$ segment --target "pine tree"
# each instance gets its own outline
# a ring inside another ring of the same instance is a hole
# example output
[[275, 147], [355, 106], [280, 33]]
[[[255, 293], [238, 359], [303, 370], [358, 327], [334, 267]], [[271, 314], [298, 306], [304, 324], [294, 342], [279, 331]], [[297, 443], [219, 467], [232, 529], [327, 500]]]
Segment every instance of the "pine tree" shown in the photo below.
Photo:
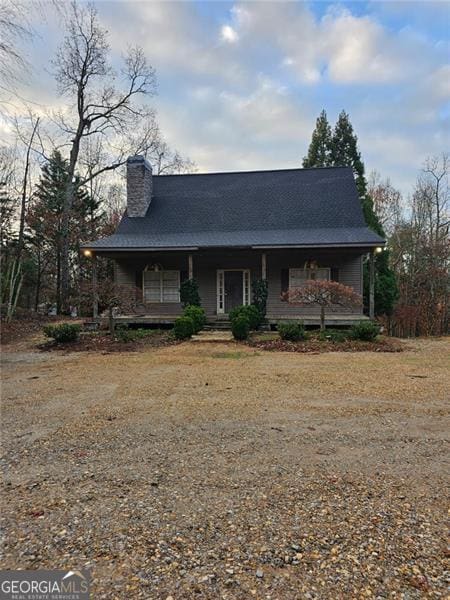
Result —
[[[59, 151], [54, 151], [48, 162], [43, 167], [40, 181], [37, 187], [35, 200], [29, 210], [27, 222], [32, 234], [32, 238], [36, 253], [40, 258], [44, 256], [48, 257], [47, 264], [53, 266], [49, 270], [49, 276], [53, 278], [57, 308], [59, 313], [61, 298], [61, 283], [62, 219], [68, 174], [68, 162], [64, 159]], [[91, 237], [88, 220], [94, 217], [99, 206], [82, 187], [77, 186], [75, 181], [76, 193], [71, 213], [70, 226], [70, 246], [73, 263], [77, 263], [79, 255], [79, 244]]]
[[351, 166], [354, 171], [359, 194], [362, 199], [365, 196], [367, 187], [365, 176], [365, 170], [358, 147], [357, 141], [358, 139], [354, 132], [349, 116], [343, 109], [339, 115], [334, 129], [331, 142], [331, 164], [334, 166]]
[[[384, 238], [385, 232], [374, 210], [373, 202], [367, 192], [367, 185], [364, 166], [358, 146], [358, 139], [354, 131], [348, 114], [342, 109], [332, 133], [328, 124], [326, 112], [323, 110], [316, 122], [316, 127], [313, 133], [307, 157], [303, 159], [303, 167], [338, 166], [348, 166], [353, 169], [363, 212], [368, 227]], [[398, 294], [395, 276], [389, 265], [389, 252], [386, 250], [375, 257], [375, 314], [391, 314]], [[364, 266], [364, 297], [366, 305], [368, 304], [369, 288], [368, 264]]]
[[331, 165], [331, 147], [332, 135], [331, 128], [328, 121], [326, 111], [323, 109], [316, 121], [316, 126], [313, 132], [307, 156], [303, 160], [303, 168], [320, 167], [325, 167]]
[[[369, 228], [382, 237], [386, 236], [379, 219], [374, 210], [373, 202], [367, 191], [367, 185], [364, 166], [358, 146], [358, 139], [354, 131], [348, 115], [343, 109], [339, 116], [333, 132], [331, 148], [331, 158], [333, 166], [351, 166], [354, 172], [365, 220]], [[389, 254], [386, 250], [375, 257], [375, 314], [391, 314], [397, 297], [397, 286], [394, 274], [389, 265]], [[369, 288], [369, 282], [368, 265], [365, 265], [364, 280], [364, 294], [366, 306], [368, 304]]]

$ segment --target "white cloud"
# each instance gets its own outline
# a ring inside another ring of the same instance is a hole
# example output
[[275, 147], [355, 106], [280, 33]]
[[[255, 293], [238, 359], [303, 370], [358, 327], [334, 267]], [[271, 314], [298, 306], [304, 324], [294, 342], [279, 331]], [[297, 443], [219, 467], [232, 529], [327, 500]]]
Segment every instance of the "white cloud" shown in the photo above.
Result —
[[234, 43], [238, 41], [239, 37], [235, 29], [229, 25], [223, 25], [221, 29], [221, 38], [222, 40], [230, 43]]
[[[154, 99], [162, 129], [169, 143], [194, 160], [201, 170], [232, 170], [298, 166], [307, 148], [316, 116], [325, 107], [332, 123], [342, 107], [349, 112], [360, 142], [367, 169], [375, 168], [403, 186], [408, 179], [412, 181], [425, 155], [436, 153], [448, 146], [448, 124], [445, 120], [444, 102], [450, 97], [450, 68], [446, 60], [446, 46], [438, 39], [417, 34], [405, 15], [405, 28], [394, 32], [371, 14], [356, 15], [340, 7], [330, 9], [319, 19], [305, 3], [259, 2], [236, 3], [228, 15], [213, 18], [195, 8], [192, 2], [130, 2], [98, 3], [101, 19], [110, 32], [110, 42], [116, 65], [129, 44], [140, 44], [157, 72], [159, 83], [158, 96]], [[54, 94], [53, 80], [45, 71], [57, 37], [57, 25], [49, 36], [42, 36], [40, 51], [34, 55], [33, 72], [36, 78], [24, 94], [41, 104], [56, 106], [66, 102]]]

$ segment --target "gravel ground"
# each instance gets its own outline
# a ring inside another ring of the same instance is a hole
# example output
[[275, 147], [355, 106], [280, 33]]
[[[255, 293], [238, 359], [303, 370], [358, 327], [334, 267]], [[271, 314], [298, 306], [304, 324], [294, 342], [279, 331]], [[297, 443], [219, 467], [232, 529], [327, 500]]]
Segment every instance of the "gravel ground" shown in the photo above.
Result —
[[24, 343], [3, 353], [3, 463], [6, 471], [1, 522], [6, 532], [2, 561], [3, 568], [92, 568], [94, 599], [207, 599], [392, 598], [445, 598], [446, 594], [445, 564], [449, 554], [446, 544], [448, 403], [450, 386], [450, 339], [410, 341], [405, 353], [333, 353], [314, 355], [266, 352], [235, 344], [185, 344], [135, 353], [34, 354]]

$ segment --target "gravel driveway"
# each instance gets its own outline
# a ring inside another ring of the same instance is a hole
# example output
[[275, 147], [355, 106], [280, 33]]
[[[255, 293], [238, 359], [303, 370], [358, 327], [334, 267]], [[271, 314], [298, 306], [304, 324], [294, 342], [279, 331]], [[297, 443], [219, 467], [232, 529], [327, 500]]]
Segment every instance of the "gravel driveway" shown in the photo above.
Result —
[[94, 599], [130, 599], [249, 598], [283, 600], [306, 598], [443, 598], [446, 594], [444, 521], [447, 507], [448, 407], [450, 384], [450, 339], [408, 342], [408, 350], [398, 354], [366, 353], [333, 353], [314, 355], [257, 352], [245, 346], [230, 344], [186, 344], [136, 353], [72, 354], [21, 352], [13, 347], [3, 354], [2, 439], [6, 486], [3, 495], [2, 520], [6, 533], [2, 564], [6, 568], [92, 568]]

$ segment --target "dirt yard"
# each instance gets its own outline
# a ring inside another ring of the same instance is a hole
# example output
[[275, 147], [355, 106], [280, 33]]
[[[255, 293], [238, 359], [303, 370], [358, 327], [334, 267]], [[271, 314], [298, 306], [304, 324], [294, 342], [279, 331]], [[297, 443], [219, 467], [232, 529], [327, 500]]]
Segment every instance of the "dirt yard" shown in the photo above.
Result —
[[92, 568], [94, 599], [262, 599], [445, 598], [445, 563], [449, 554], [445, 541], [450, 380], [450, 339], [407, 342], [409, 349], [402, 353], [332, 353], [313, 355], [267, 352], [235, 344], [190, 343], [133, 353], [37, 353], [22, 343], [3, 351], [3, 464], [6, 472], [1, 521], [6, 532], [2, 562], [3, 568]]

